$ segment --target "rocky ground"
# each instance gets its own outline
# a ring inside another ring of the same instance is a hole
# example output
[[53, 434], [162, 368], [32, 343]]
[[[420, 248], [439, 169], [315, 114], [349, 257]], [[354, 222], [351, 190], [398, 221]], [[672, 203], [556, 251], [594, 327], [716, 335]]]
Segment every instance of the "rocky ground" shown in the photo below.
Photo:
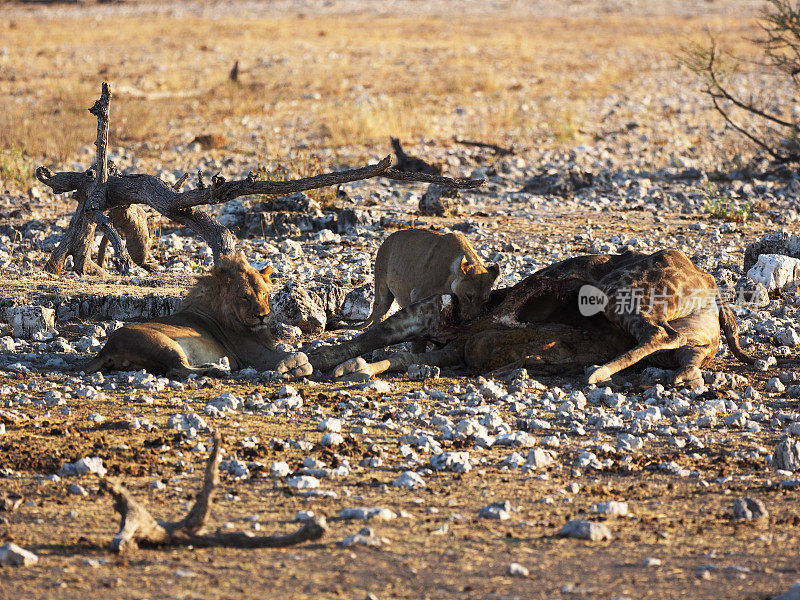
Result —
[[[500, 285], [510, 285], [553, 261], [588, 252], [681, 250], [731, 293], [745, 350], [765, 360], [753, 368], [739, 364], [722, 344], [699, 389], [654, 386], [654, 371], [624, 373], [609, 387], [586, 386], [578, 376], [551, 377], [520, 370], [499, 381], [451, 370], [424, 382], [399, 373], [363, 385], [326, 381], [277, 382], [274, 373], [234, 372], [230, 378], [175, 381], [138, 372], [84, 376], [68, 371], [99, 349], [108, 333], [123, 323], [165, 314], [212, 261], [208, 248], [184, 229], [152, 215], [158, 272], [101, 278], [43, 274], [42, 266], [67, 227], [72, 202], [6, 170], [0, 200], [0, 401], [0, 542], [24, 547], [38, 558], [0, 549], [0, 563], [27, 562], [27, 567], [3, 566], [0, 598], [54, 597], [183, 598], [261, 597], [324, 598], [772, 598], [800, 579], [797, 568], [800, 472], [800, 372], [767, 359], [797, 355], [800, 340], [800, 241], [797, 237], [799, 179], [790, 171], [777, 172], [717, 121], [693, 80], [667, 54], [640, 54], [637, 35], [661, 40], [673, 30], [658, 17], [699, 25], [753, 12], [751, 2], [660, 3], [653, 21], [615, 44], [599, 43], [585, 51], [640, 67], [581, 100], [581, 121], [572, 132], [542, 117], [546, 93], [530, 81], [548, 71], [519, 75], [524, 94], [504, 96], [520, 112], [489, 140], [514, 149], [510, 156], [454, 143], [453, 136], [466, 138], [493, 109], [493, 93], [443, 93], [429, 136], [402, 135], [407, 151], [442, 165], [446, 175], [484, 177], [487, 184], [451, 200], [447, 216], [426, 215], [431, 189], [379, 178], [286, 199], [248, 198], [212, 210], [240, 236], [240, 246], [254, 266], [274, 266], [276, 331], [292, 350], [352, 336], [321, 331], [334, 315], [361, 319], [369, 312], [374, 251], [396, 229], [413, 226], [466, 233], [484, 261], [501, 264]], [[289, 532], [311, 514], [327, 516], [330, 530], [321, 541], [284, 550], [148, 549], [120, 557], [107, 551], [117, 525], [109, 497], [99, 493], [97, 474], [116, 476], [161, 519], [178, 518], [199, 487], [213, 428], [222, 431], [226, 451], [212, 529]], [[256, 166], [258, 146], [273, 117], [259, 109], [224, 121], [224, 132], [236, 147], [207, 148], [194, 137], [209, 130], [178, 100], [168, 129], [152, 139], [115, 143], [110, 156], [122, 173], [149, 172], [173, 183], [186, 171], [240, 178]], [[1, 9], [23, 29], [43, 18], [142, 18], [146, 29], [200, 15], [213, 23], [238, 9], [293, 12], [297, 5], [183, 4], [164, 15], [147, 3], [42, 8], [41, 16], [20, 5]], [[390, 152], [389, 140], [334, 146], [311, 118], [282, 125], [281, 135], [296, 141], [291, 153], [274, 158], [292, 177], [372, 161]], [[50, 63], [80, 70], [38, 41], [0, 54], [7, 108], [30, 95]], [[620, 14], [601, 3], [554, 3], [550, 16], [614, 28]], [[85, 169], [91, 161], [91, 145], [59, 158], [32, 153], [25, 160], [62, 169]], [[591, 86], [598, 67], [586, 54], [561, 75]], [[539, 18], [512, 5], [498, 5], [488, 19]], [[364, 5], [326, 2], [330, 14], [372, 14]], [[381, 10], [413, 15], [413, 4], [380, 3]], [[228, 65], [233, 57], [222, 40], [213, 61]], [[441, 17], [445, 7], [429, 2], [426, 17]], [[94, 127], [84, 119], [80, 135], [91, 142]], [[556, 47], [546, 47], [544, 59], [559, 65]], [[651, 14], [653, 3], [633, 3], [628, 8]], [[763, 75], [754, 71], [744, 81], [756, 86]], [[26, 53], [40, 57], [23, 70]]]

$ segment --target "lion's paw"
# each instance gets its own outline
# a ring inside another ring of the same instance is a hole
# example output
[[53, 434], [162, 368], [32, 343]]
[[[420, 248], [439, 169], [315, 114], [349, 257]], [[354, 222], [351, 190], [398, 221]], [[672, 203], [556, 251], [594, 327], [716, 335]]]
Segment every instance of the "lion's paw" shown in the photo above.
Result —
[[288, 356], [279, 362], [275, 370], [291, 378], [300, 378], [310, 376], [313, 372], [313, 367], [309, 361], [307, 355], [302, 352], [298, 352]]
[[366, 376], [366, 380], [370, 378], [372, 374], [368, 364], [365, 359], [360, 357], [348, 360], [335, 368], [333, 373], [335, 378], [342, 378], [353, 379], [353, 378], [362, 379], [358, 376]]

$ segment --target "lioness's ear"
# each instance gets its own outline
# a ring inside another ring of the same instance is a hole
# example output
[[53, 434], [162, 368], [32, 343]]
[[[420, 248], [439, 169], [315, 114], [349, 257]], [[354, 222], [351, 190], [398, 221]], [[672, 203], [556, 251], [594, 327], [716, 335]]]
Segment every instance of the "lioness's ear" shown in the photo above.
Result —
[[491, 265], [487, 268], [488, 275], [489, 274], [493, 281], [497, 279], [500, 273], [500, 269], [499, 264], [496, 263]]
[[270, 264], [260, 271], [260, 273], [265, 281], [270, 284], [270, 280], [269, 278], [270, 274], [275, 270], [273, 268]]
[[462, 274], [467, 274], [467, 269], [469, 265], [466, 255], [463, 255], [461, 260], [460, 263], [459, 268]]

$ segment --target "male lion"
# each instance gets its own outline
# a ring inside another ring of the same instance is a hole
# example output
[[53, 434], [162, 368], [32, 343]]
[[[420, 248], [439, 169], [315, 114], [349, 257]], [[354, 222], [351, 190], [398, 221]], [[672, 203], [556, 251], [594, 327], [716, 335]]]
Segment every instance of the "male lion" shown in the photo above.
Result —
[[[452, 293], [458, 298], [463, 316], [468, 319], [477, 316], [488, 297], [492, 287], [499, 274], [499, 265], [485, 266], [466, 237], [459, 233], [440, 234], [429, 230], [409, 229], [395, 232], [389, 236], [378, 249], [375, 265], [375, 298], [370, 316], [358, 328], [370, 326], [381, 321], [395, 300], [404, 308], [421, 299], [434, 295]], [[424, 349], [424, 342], [417, 345], [419, 351]]]
[[112, 333], [104, 347], [83, 369], [87, 374], [102, 370], [133, 370], [144, 369], [153, 373], [182, 378], [192, 374], [221, 375], [220, 369], [213, 364], [226, 356], [233, 371], [250, 365], [259, 370], [277, 370], [295, 377], [310, 375], [313, 370], [302, 353], [289, 355], [276, 350], [269, 332], [269, 300], [271, 267], [257, 272], [240, 253], [233, 256], [220, 256], [210, 275], [201, 277], [188, 293], [176, 313], [145, 323], [127, 325]]

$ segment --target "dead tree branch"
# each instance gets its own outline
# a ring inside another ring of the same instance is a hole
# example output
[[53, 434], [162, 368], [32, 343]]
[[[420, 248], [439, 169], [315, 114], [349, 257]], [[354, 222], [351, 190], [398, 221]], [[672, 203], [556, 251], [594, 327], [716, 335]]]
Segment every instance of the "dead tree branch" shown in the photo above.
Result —
[[[794, 163], [800, 161], [800, 124], [794, 116], [787, 117], [787, 111], [781, 113], [771, 106], [778, 94], [776, 90], [763, 90], [760, 98], [752, 94], [746, 99], [736, 93], [731, 77], [737, 67], [746, 63], [754, 63], [767, 70], [773, 78], [776, 87], [793, 86], [795, 97], [800, 88], [800, 83], [796, 76], [800, 71], [800, 8], [791, 0], [769, 0], [761, 15], [761, 29], [765, 36], [760, 39], [752, 40], [763, 52], [762, 61], [722, 55], [718, 47], [716, 37], [708, 32], [709, 43], [705, 47], [699, 45], [683, 49], [680, 61], [705, 83], [704, 93], [708, 95], [714, 108], [730, 127], [743, 135], [770, 155], [776, 163]], [[750, 122], [743, 117], [751, 117]]]
[[[102, 274], [107, 245], [110, 240], [123, 271], [127, 271], [131, 260], [114, 227], [125, 233], [127, 249], [136, 263], [145, 268], [151, 268], [149, 261], [149, 234], [145, 212], [131, 209], [136, 204], [148, 205], [164, 216], [191, 229], [211, 247], [215, 259], [235, 251], [236, 240], [233, 234], [212, 216], [197, 207], [224, 203], [239, 197], [251, 195], [283, 195], [382, 176], [395, 180], [435, 183], [454, 188], [473, 188], [483, 184], [483, 180], [444, 177], [425, 173], [409, 173], [391, 169], [391, 157], [387, 157], [376, 164], [337, 172], [326, 173], [290, 181], [260, 181], [251, 176], [241, 180], [227, 181], [217, 174], [207, 186], [199, 172], [197, 189], [180, 191], [188, 176], [184, 175], [173, 187], [158, 178], [147, 174], [123, 175], [108, 172], [107, 145], [109, 124], [108, 113], [110, 94], [107, 84], [103, 84], [101, 97], [90, 110], [98, 119], [96, 177], [93, 172], [53, 172], [42, 165], [35, 170], [37, 179], [56, 193], [74, 192], [78, 204], [67, 231], [45, 266], [46, 270], [57, 273], [61, 271], [67, 255], [72, 254], [75, 260], [75, 271], [79, 273]], [[98, 225], [105, 235], [96, 264], [91, 258], [94, 247], [94, 231]], [[110, 211], [110, 220], [105, 214]]]
[[97, 135], [95, 143], [97, 148], [96, 173], [91, 170], [84, 173], [77, 194], [78, 206], [73, 216], [67, 233], [44, 266], [48, 272], [59, 273], [68, 255], [72, 254], [76, 272], [94, 274], [103, 273], [103, 268], [92, 260], [95, 228], [99, 227], [114, 246], [121, 273], [128, 273], [130, 269], [130, 260], [120, 239], [109, 220], [101, 211], [99, 207], [105, 202], [106, 187], [109, 170], [107, 155], [109, 128], [110, 92], [108, 83], [103, 83], [100, 97], [88, 111], [97, 118]]
[[219, 432], [215, 432], [213, 447], [206, 466], [203, 485], [192, 507], [185, 517], [175, 522], [157, 521], [119, 482], [106, 478], [101, 481], [101, 489], [109, 493], [114, 499], [114, 510], [120, 514], [120, 529], [111, 542], [111, 550], [120, 554], [140, 546], [189, 546], [251, 548], [284, 547], [322, 538], [327, 530], [327, 525], [323, 516], [308, 521], [298, 530], [290, 534], [269, 536], [255, 536], [245, 532], [225, 532], [203, 533], [210, 512], [214, 494], [219, 484], [219, 461], [221, 450], [221, 438]]

